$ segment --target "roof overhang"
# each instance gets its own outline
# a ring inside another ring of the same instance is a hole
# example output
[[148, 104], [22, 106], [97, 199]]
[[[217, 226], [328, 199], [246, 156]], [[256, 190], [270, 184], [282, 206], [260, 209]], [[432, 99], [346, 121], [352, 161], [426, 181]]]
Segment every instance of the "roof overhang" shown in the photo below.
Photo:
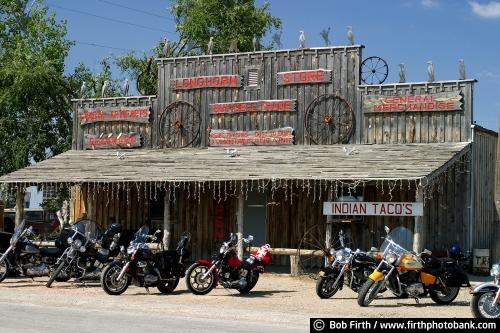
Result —
[[422, 180], [434, 178], [470, 151], [469, 142], [453, 143], [397, 144], [378, 144], [311, 146], [243, 146], [231, 148], [220, 147], [153, 150], [137, 149], [105, 150], [71, 150], [35, 164], [0, 177], [0, 184], [25, 186], [60, 183], [75, 184], [98, 183], [157, 182], [165, 183], [174, 182], [220, 182], [227, 181], [272, 180], [368, 181], [375, 180]]

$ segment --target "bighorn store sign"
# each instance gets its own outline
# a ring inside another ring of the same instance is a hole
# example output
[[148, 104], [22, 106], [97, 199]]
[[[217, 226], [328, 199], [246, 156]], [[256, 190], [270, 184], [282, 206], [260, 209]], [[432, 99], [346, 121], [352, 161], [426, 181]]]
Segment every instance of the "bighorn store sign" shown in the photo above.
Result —
[[323, 215], [366, 215], [389, 216], [423, 216], [423, 203], [409, 202], [323, 202]]

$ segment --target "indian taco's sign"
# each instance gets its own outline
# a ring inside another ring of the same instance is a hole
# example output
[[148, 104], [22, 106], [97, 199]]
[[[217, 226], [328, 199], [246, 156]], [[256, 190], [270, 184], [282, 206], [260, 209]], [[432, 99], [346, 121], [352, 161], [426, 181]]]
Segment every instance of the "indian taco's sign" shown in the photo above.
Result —
[[363, 97], [362, 111], [366, 113], [371, 112], [406, 112], [429, 111], [445, 111], [462, 110], [462, 97], [459, 92], [443, 92], [441, 93], [419, 95], [367, 95]]
[[411, 202], [323, 202], [323, 215], [365, 215], [388, 216], [423, 216], [423, 203]]
[[110, 107], [88, 108], [84, 108], [78, 109], [78, 117], [81, 125], [98, 122], [121, 121], [125, 121], [137, 123], [149, 123], [150, 113], [150, 107], [146, 106], [132, 107], [121, 106], [117, 107]]

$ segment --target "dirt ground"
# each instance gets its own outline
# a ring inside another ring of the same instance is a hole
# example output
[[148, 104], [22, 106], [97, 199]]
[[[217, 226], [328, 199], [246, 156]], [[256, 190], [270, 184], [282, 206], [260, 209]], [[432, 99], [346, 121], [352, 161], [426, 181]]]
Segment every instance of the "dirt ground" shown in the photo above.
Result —
[[377, 299], [368, 307], [359, 307], [356, 300], [357, 294], [345, 286], [341, 291], [329, 299], [320, 299], [315, 292], [315, 280], [307, 276], [293, 277], [288, 274], [264, 273], [254, 289], [247, 295], [241, 295], [235, 290], [229, 290], [219, 287], [204, 296], [193, 295], [186, 288], [185, 281], [181, 280], [176, 290], [171, 295], [161, 295], [155, 287], [148, 292], [144, 288], [132, 286], [121, 296], [110, 296], [103, 291], [98, 283], [81, 284], [73, 282], [62, 283], [54, 282], [52, 288], [45, 288], [46, 277], [33, 280], [26, 278], [9, 278], [0, 283], [0, 302], [27, 302], [40, 305], [46, 304], [63, 307], [78, 305], [85, 308], [120, 311], [140, 310], [146, 308], [148, 312], [159, 312], [163, 314], [184, 312], [189, 313], [196, 313], [196, 317], [217, 318], [236, 316], [241, 319], [252, 318], [252, 309], [267, 313], [268, 318], [276, 323], [290, 321], [301, 323], [309, 323], [309, 318], [320, 317], [409, 318], [471, 318], [470, 303], [471, 298], [468, 288], [462, 288], [456, 300], [449, 305], [437, 305], [428, 298], [421, 299], [419, 303], [412, 299], [397, 299], [387, 292]]

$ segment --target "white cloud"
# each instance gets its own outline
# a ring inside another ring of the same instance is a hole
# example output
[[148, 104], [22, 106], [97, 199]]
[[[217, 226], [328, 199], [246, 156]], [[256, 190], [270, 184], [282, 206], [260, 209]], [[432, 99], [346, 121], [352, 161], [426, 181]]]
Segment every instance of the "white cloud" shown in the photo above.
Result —
[[470, 1], [469, 3], [474, 14], [482, 18], [500, 18], [500, 2], [492, 1], [486, 4], [481, 4], [475, 1]]
[[438, 4], [436, 0], [421, 0], [421, 2], [422, 6], [427, 7], [437, 7], [438, 5]]

